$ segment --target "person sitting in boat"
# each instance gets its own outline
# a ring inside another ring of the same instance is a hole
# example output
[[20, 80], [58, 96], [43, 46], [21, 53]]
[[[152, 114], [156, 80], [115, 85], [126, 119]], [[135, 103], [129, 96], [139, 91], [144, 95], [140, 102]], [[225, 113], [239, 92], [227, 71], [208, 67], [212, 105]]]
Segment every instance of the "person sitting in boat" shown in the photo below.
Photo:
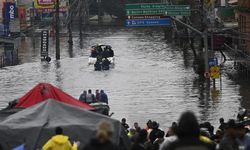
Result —
[[87, 91], [85, 89], [81, 95], [80, 94], [79, 100], [84, 103], [86, 103], [86, 99]]
[[105, 70], [109, 70], [110, 61], [106, 58], [108, 57], [105, 57], [102, 61], [102, 69]]
[[105, 58], [109, 57], [110, 53], [109, 55], [109, 51], [107, 47], [108, 46], [106, 46], [103, 51], [102, 56], [104, 58]]
[[100, 101], [104, 103], [108, 104], [108, 97], [106, 93], [105, 94], [104, 90], [101, 90], [100, 93]]
[[106, 48], [108, 52], [108, 57], [114, 57], [114, 51], [113, 51], [111, 46], [106, 46]]
[[102, 68], [102, 59], [98, 57], [97, 56], [97, 60], [95, 64], [94, 65], [95, 71], [100, 71]]
[[96, 58], [98, 55], [98, 51], [97, 53], [96, 47], [92, 47], [91, 52], [90, 58], [91, 57]]
[[97, 51], [97, 55], [101, 57], [104, 57], [102, 56], [103, 54], [103, 50], [101, 46], [99, 44], [96, 49]]

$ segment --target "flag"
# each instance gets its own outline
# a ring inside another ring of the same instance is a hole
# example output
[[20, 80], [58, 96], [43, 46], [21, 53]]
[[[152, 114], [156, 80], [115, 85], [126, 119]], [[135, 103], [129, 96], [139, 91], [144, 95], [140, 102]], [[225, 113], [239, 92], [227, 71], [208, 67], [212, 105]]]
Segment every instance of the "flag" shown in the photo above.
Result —
[[12, 149], [13, 150], [26, 150], [24, 148], [24, 144], [21, 145], [17, 147]]

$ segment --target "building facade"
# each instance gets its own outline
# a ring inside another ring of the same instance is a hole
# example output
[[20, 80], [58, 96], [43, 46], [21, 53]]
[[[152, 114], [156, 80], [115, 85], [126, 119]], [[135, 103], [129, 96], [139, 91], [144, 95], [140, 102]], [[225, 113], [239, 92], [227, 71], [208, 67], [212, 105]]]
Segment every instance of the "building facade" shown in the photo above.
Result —
[[238, 19], [240, 36], [239, 45], [239, 49], [243, 50], [245, 53], [249, 55], [250, 53], [250, 35], [249, 37], [250, 31], [250, 1], [248, 0], [238, 0]]

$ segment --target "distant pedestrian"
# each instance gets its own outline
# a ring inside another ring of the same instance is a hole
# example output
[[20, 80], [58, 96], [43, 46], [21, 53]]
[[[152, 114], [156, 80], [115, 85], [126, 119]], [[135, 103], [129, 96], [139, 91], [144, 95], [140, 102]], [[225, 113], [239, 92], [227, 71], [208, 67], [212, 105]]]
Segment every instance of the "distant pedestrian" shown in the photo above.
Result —
[[94, 102], [95, 101], [95, 97], [93, 93], [92, 95], [92, 92], [90, 88], [88, 91], [88, 94], [86, 96], [86, 103], [88, 103], [89, 104]]
[[105, 103], [108, 104], [108, 97], [106, 93], [105, 94], [104, 90], [101, 90], [100, 93], [100, 101]]
[[112, 142], [112, 138], [114, 130], [112, 125], [111, 123], [106, 121], [103, 121], [99, 123], [96, 135], [96, 137], [89, 142], [83, 149], [84, 150], [118, 150], [118, 146], [117, 146], [113, 143]]
[[96, 102], [100, 102], [101, 98], [101, 95], [98, 89], [97, 89], [95, 94], [96, 94], [95, 98], [96, 96]]
[[55, 131], [56, 135], [51, 138], [43, 147], [42, 149], [45, 150], [77, 150], [78, 145], [79, 147], [79, 142], [74, 142], [73, 147], [69, 140], [69, 137], [64, 135], [63, 134], [63, 129], [60, 127], [56, 127]]
[[80, 94], [79, 100], [84, 103], [86, 103], [86, 101], [87, 91], [85, 89], [81, 95]]

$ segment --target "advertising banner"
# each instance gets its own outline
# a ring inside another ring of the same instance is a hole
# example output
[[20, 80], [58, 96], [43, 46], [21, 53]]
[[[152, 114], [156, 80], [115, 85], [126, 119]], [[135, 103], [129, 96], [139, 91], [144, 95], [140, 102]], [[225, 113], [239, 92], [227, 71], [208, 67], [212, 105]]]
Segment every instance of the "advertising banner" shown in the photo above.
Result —
[[5, 5], [5, 12], [4, 10], [5, 14], [5, 19], [8, 23], [11, 19], [15, 19], [17, 17], [17, 13], [16, 4], [14, 3], [6, 2]]

